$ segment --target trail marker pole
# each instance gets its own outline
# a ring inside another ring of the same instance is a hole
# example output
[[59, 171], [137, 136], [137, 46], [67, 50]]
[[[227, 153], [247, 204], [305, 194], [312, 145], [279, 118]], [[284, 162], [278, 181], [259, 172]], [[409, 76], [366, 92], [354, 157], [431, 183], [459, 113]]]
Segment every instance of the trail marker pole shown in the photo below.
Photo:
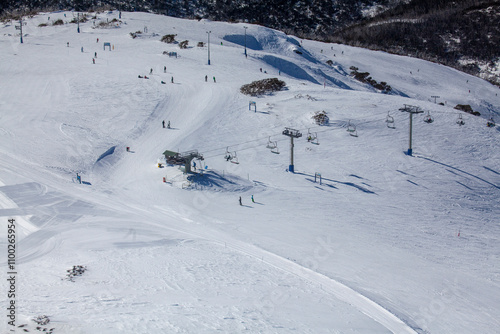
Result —
[[404, 107], [399, 109], [400, 111], [404, 112], [408, 112], [410, 115], [409, 134], [409, 147], [407, 153], [407, 155], [412, 156], [412, 118], [413, 114], [416, 114], [423, 113], [423, 109], [422, 111], [418, 106], [415, 106], [407, 105], [405, 103]]
[[246, 32], [248, 27], [245, 26], [242, 28], [246, 29], [244, 30], [245, 32], [244, 43], [245, 47], [244, 51], [245, 57], [247, 57], [247, 53], [246, 42]]
[[291, 151], [291, 158], [289, 167], [289, 171], [293, 173], [294, 173], [294, 155], [293, 151], [294, 147], [293, 139], [296, 138], [298, 138], [302, 136], [302, 134], [297, 130], [289, 128], [285, 128], [285, 130], [281, 133], [284, 135], [290, 137], [291, 141], [290, 149]]
[[210, 65], [210, 35], [211, 31], [207, 31], [208, 37], [208, 65]]
[[19, 23], [18, 27], [16, 24], [15, 28], [16, 30], [20, 30], [20, 41], [21, 45], [23, 43], [23, 39], [22, 26], [26, 24], [27, 23], [23, 22], [22, 17], [19, 19]]

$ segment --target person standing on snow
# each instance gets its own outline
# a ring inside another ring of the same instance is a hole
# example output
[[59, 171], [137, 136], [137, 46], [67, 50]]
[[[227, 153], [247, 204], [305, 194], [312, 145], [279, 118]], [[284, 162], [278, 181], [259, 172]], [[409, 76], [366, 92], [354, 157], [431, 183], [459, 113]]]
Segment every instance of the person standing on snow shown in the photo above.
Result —
[[165, 128], [165, 121], [163, 119], [162, 124], [163, 128]]
[[239, 203], [241, 207], [242, 205], [242, 199], [240, 195], [239, 199]]
[[208, 76], [206, 74], [205, 78], [205, 82], [207, 82]]
[[215, 84], [216, 80], [215, 76], [214, 75], [213, 80]]
[[251, 199], [252, 203], [255, 203], [254, 198], [253, 194], [252, 196], [251, 194]]

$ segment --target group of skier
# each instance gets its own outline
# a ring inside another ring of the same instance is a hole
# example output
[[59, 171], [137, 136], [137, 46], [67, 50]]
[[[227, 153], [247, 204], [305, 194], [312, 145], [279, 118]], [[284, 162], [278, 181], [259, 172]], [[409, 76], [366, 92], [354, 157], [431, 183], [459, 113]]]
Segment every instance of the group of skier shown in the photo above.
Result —
[[[242, 203], [242, 199], [240, 195], [239, 200], [239, 205], [241, 206], [243, 205]], [[254, 197], [255, 196], [251, 195], [251, 199], [252, 203], [255, 203]]]

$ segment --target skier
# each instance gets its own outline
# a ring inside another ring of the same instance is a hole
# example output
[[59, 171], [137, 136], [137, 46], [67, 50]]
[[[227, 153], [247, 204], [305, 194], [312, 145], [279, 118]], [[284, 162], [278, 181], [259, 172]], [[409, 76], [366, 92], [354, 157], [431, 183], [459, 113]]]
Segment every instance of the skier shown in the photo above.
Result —
[[97, 52], [95, 52], [95, 58], [97, 58]]
[[166, 66], [164, 66], [164, 73], [166, 73]]
[[215, 76], [214, 75], [213, 80], [215, 84], [216, 80]]
[[165, 121], [163, 119], [162, 124], [163, 128], [165, 128]]
[[171, 79], [171, 83], [174, 83], [174, 79], [172, 75]]
[[168, 121], [167, 128], [170, 129], [171, 128], [170, 123], [170, 121]]
[[96, 42], [98, 43], [99, 42], [99, 38], [98, 37]]
[[242, 200], [240, 195], [239, 199], [239, 203], [241, 207], [242, 205]]
[[95, 58], [92, 59], [93, 63], [94, 65], [95, 63]]
[[81, 176], [77, 173], [76, 172], [77, 180], [81, 185]]
[[81, 51], [83, 54], [83, 47], [81, 47]]
[[151, 67], [150, 72], [150, 76], [153, 72], [153, 69]]
[[255, 203], [253, 194], [251, 197], [252, 203]]
[[67, 42], [67, 47], [69, 47], [69, 42]]
[[205, 82], [207, 82], [208, 76], [206, 74], [205, 78]]

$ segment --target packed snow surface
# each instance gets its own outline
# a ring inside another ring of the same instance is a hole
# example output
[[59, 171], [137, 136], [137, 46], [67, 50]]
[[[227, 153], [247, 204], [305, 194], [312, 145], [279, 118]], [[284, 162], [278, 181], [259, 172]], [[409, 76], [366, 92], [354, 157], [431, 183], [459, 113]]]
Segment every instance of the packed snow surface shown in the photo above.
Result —
[[[0, 26], [0, 203], [3, 276], [7, 274], [7, 221], [16, 220], [16, 327], [19, 332], [46, 328], [54, 333], [362, 333], [500, 333], [500, 127], [486, 127], [487, 119], [499, 119], [500, 89], [480, 79], [434, 63], [341, 45], [303, 40], [256, 25], [184, 20], [142, 13], [113, 12], [90, 14], [78, 31], [71, 12], [42, 13], [26, 20], [22, 45], [13, 21]], [[179, 152], [197, 150], [205, 159], [196, 161], [196, 172], [187, 176], [178, 166], [162, 164], [164, 150]], [[257, 97], [244, 96], [238, 88], [253, 81], [275, 77], [286, 82], [286, 90]], [[393, 88], [387, 95], [351, 77], [351, 65]], [[301, 131], [302, 137], [294, 139], [294, 173], [290, 172], [290, 138], [281, 134], [286, 127]], [[412, 156], [408, 155], [410, 113], [398, 110], [406, 105], [417, 106], [424, 112], [413, 115]], [[165, 34], [175, 34], [176, 41], [189, 41], [186, 49], [159, 41]], [[319, 127], [311, 117], [324, 110], [331, 122]], [[469, 105], [482, 116], [476, 116], [453, 109], [458, 104]], [[2, 308], [8, 308], [7, 281], [2, 279]], [[42, 326], [31, 320], [46, 315], [51, 322]], [[13, 329], [4, 315], [2, 333]], [[435, 120], [431, 124], [423, 121], [428, 114]], [[171, 129], [162, 127], [162, 121], [170, 121]], [[51, 25], [59, 18], [66, 24]]]

